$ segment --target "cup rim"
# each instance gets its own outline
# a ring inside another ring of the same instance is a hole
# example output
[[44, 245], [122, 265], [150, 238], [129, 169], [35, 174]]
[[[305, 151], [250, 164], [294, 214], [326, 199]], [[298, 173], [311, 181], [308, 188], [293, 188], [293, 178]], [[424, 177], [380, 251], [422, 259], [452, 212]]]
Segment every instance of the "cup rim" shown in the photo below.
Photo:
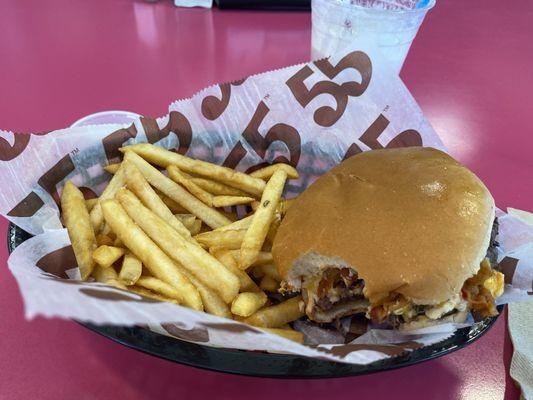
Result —
[[355, 4], [335, 3], [334, 0], [312, 0], [312, 2], [320, 1], [328, 6], [331, 6], [344, 8], [365, 10], [366, 12], [373, 13], [383, 13], [383, 11], [388, 11], [395, 15], [404, 14], [410, 14], [425, 13], [431, 9], [436, 5], [436, 0], [429, 0], [425, 6], [421, 8], [407, 9], [391, 10], [387, 10], [375, 8], [370, 8]]
[[[131, 119], [132, 121], [137, 119], [142, 116], [134, 112], [121, 110], [106, 110], [87, 115], [77, 120], [71, 124], [71, 127], [77, 127], [95, 124], [102, 124], [102, 122], [98, 123], [99, 122], [91, 122], [91, 120], [96, 119], [107, 116], [113, 117], [114, 116], [122, 116]], [[112, 124], [117, 122], [111, 121], [104, 122]]]

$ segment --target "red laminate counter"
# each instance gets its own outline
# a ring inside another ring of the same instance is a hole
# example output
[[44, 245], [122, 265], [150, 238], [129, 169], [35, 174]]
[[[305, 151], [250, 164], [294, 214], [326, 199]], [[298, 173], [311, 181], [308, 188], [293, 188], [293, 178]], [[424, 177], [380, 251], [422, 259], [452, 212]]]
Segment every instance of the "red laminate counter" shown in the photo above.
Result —
[[[44, 131], [65, 127], [84, 115], [103, 110], [123, 109], [154, 117], [164, 114], [170, 101], [187, 96], [208, 85], [304, 61], [310, 56], [310, 14], [189, 9], [177, 9], [168, 0], [157, 3], [129, 0], [56, 0], [51, 2], [23, 0], [1, 0], [0, 5], [0, 128], [21, 132]], [[70, 321], [38, 319], [26, 322], [17, 285], [6, 267], [7, 249], [0, 245], [0, 399], [128, 399], [221, 398], [242, 399], [297, 398], [444, 399], [518, 399], [519, 394], [508, 374], [512, 351], [504, 314], [490, 332], [471, 346], [450, 355], [408, 368], [365, 376], [327, 380], [276, 380], [234, 376], [199, 370], [164, 361], [121, 346]], [[509, 206], [533, 210], [533, 141], [528, 122], [532, 114], [533, 66], [533, 2], [517, 0], [509, 4], [495, 0], [441, 0], [428, 15], [411, 50], [401, 76], [452, 154], [476, 172], [489, 186], [500, 208]], [[7, 221], [0, 219], [0, 236], [5, 237]]]

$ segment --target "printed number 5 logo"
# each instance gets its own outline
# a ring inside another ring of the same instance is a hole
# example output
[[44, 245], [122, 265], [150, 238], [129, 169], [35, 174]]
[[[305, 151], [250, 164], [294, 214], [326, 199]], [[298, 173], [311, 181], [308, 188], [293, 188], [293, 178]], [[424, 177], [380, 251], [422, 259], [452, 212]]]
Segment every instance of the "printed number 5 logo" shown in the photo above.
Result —
[[327, 59], [321, 60], [315, 62], [316, 67], [331, 80], [343, 71], [351, 68], [357, 70], [361, 76], [361, 82], [350, 81], [340, 84], [327, 80], [321, 81], [317, 83], [309, 90], [304, 82], [308, 78], [315, 72], [307, 66], [300, 69], [297, 73], [287, 80], [286, 84], [300, 105], [305, 108], [309, 103], [317, 97], [323, 94], [329, 94], [335, 99], [336, 107], [325, 106], [319, 107], [314, 114], [314, 121], [319, 125], [326, 127], [331, 126], [340, 119], [346, 109], [348, 101], [348, 96], [357, 97], [363, 94], [367, 89], [371, 79], [372, 71], [372, 67], [370, 59], [366, 54], [360, 51], [356, 51], [344, 56], [334, 67]]
[[[301, 139], [297, 130], [292, 126], [282, 123], [275, 124], [269, 129], [264, 137], [259, 132], [259, 128], [261, 124], [270, 110], [262, 100], [258, 105], [250, 121], [244, 130], [242, 134], [243, 139], [249, 144], [258, 156], [264, 159], [268, 149], [273, 142], [279, 141], [285, 144], [289, 152], [289, 158], [282, 156], [277, 157], [274, 162], [278, 162], [288, 163], [296, 167], [300, 158], [301, 146]], [[239, 140], [226, 159], [223, 165], [233, 168], [245, 157], [246, 151]]]

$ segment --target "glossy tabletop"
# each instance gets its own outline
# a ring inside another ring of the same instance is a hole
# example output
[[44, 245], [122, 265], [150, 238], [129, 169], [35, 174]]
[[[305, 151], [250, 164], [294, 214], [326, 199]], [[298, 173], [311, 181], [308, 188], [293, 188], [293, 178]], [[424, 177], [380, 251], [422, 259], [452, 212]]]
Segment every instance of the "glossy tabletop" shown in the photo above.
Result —
[[[177, 9], [168, 1], [153, 3], [130, 0], [55, 0], [51, 2], [24, 0], [0, 0], [0, 128], [21, 132], [42, 131], [65, 127], [84, 115], [103, 110], [122, 109], [153, 116], [164, 114], [170, 102], [211, 84], [308, 60], [310, 40], [310, 13], [288, 13]], [[160, 360], [120, 346], [72, 322], [41, 319], [26, 322], [18, 289], [6, 266], [7, 251], [3, 244], [0, 248], [0, 399], [83, 399], [266, 398], [479, 399], [518, 399], [519, 394], [508, 374], [512, 351], [504, 315], [490, 332], [474, 344], [451, 355], [408, 368], [366, 376], [328, 380], [276, 380], [233, 376], [203, 371]], [[476, 172], [488, 184], [500, 208], [510, 206], [532, 210], [533, 184], [533, 137], [530, 133], [533, 51], [532, 30], [533, 2], [520, 0], [509, 3], [497, 0], [441, 0], [426, 18], [400, 75], [453, 155]], [[7, 222], [0, 220], [0, 238], [6, 234]]]

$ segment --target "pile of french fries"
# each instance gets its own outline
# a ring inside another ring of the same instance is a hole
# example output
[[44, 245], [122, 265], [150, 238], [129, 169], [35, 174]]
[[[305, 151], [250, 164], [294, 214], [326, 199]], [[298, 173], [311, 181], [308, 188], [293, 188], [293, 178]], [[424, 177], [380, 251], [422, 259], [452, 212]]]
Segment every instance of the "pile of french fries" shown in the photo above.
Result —
[[[282, 194], [287, 179], [298, 179], [298, 172], [288, 164], [275, 164], [247, 174], [207, 162], [193, 159], [150, 144], [136, 144], [122, 148], [123, 158], [122, 162], [104, 167], [113, 176], [99, 198], [87, 200], [74, 184], [67, 182], [61, 196], [62, 219], [69, 235], [83, 281], [92, 278], [98, 282], [162, 301], [170, 302], [223, 317], [238, 320], [298, 342], [303, 342], [302, 333], [292, 330], [289, 323], [305, 315], [300, 307], [300, 296], [278, 302], [269, 295], [278, 291], [281, 280], [273, 261], [270, 249], [278, 227], [292, 200], [283, 199]], [[230, 207], [244, 205], [251, 211], [239, 220]]]

